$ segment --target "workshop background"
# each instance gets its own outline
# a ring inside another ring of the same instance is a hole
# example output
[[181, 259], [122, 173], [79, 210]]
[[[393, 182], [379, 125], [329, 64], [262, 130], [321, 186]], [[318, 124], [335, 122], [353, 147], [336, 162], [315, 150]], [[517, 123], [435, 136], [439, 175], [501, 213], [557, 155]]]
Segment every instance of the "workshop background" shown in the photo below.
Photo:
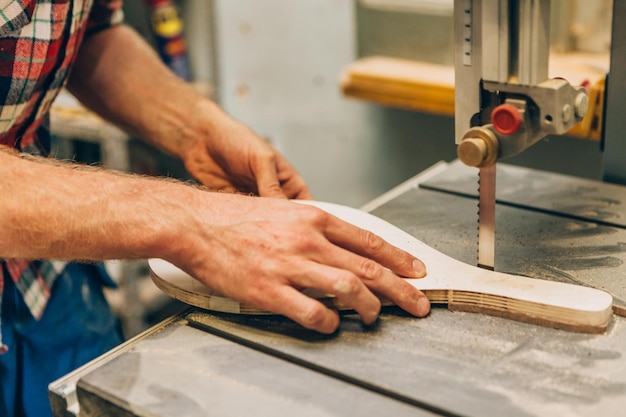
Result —
[[[180, 11], [191, 69], [191, 80], [197, 88], [214, 99], [231, 115], [244, 122], [284, 154], [302, 174], [317, 199], [359, 207], [441, 160], [450, 161], [456, 158], [453, 117], [446, 115], [403, 110], [343, 96], [339, 84], [341, 73], [351, 64], [364, 56], [379, 55], [453, 66], [453, 25], [452, 0], [179, 0], [174, 3]], [[182, 166], [172, 158], [130, 137], [111, 126], [104, 126], [75, 108], [70, 96], [59, 98], [53, 117], [57, 156], [148, 174], [187, 178]], [[552, 4], [552, 46], [555, 51], [609, 53], [612, 1], [554, 0]], [[506, 159], [507, 163], [601, 180], [602, 154], [599, 142], [570, 137], [546, 139], [515, 158]], [[162, 310], [164, 301], [151, 290], [124, 283], [122, 278], [121, 299], [114, 303], [127, 322], [127, 335], [135, 334], [155, 319], [149, 315]], [[156, 47], [156, 39], [150, 25], [150, 11], [146, 2], [126, 1], [125, 6], [126, 22], [134, 27]], [[144, 264], [114, 264], [110, 266], [121, 278], [145, 274]]]

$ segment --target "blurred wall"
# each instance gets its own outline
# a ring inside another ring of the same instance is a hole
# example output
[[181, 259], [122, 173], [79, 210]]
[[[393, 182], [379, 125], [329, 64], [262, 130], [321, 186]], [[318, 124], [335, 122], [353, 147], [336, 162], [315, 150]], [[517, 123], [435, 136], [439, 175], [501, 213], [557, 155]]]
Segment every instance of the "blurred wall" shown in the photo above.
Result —
[[358, 57], [358, 6], [351, 0], [216, 0], [215, 4], [216, 42], [219, 101], [228, 112], [249, 125], [286, 155], [308, 181], [316, 198], [356, 206], [361, 205], [441, 159], [451, 160], [454, 156], [452, 119], [388, 109], [379, 106], [341, 97], [338, 81], [342, 69]]

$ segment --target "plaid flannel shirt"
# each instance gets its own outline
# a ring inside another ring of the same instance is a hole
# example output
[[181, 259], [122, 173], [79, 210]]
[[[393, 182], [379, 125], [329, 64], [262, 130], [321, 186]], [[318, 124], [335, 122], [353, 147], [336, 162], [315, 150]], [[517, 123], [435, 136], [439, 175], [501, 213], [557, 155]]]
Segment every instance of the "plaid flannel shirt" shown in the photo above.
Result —
[[[122, 0], [0, 0], [0, 143], [32, 154], [47, 156], [50, 150], [49, 110], [53, 101], [64, 85], [84, 36], [121, 22], [123, 16], [121, 10]], [[63, 271], [64, 263], [51, 261], [32, 261], [21, 259], [0, 259], [0, 321], [1, 313], [2, 295], [5, 279], [13, 280], [35, 319], [40, 319], [46, 306], [54, 280]], [[7, 350], [2, 343], [0, 333], [0, 354]]]

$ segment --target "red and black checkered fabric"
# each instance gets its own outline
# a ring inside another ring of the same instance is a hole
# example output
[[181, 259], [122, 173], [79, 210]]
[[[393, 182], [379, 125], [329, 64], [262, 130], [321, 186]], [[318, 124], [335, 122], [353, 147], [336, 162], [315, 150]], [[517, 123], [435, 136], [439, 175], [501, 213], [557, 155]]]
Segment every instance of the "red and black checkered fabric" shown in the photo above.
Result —
[[[49, 111], [53, 101], [64, 86], [84, 36], [119, 23], [122, 19], [122, 0], [0, 0], [0, 144], [15, 148], [23, 152], [46, 156], [50, 153]], [[33, 262], [19, 259], [0, 260], [0, 308], [2, 300], [5, 272], [15, 282], [35, 318], [40, 317], [48, 300], [53, 282], [60, 272], [58, 264], [48, 261]], [[0, 337], [0, 354], [3, 349]]]

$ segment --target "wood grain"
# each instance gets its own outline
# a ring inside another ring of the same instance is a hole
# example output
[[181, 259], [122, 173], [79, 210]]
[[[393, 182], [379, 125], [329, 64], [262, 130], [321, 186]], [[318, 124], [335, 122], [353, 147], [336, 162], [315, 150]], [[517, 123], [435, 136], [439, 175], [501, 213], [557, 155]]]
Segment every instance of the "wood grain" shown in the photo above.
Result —
[[[433, 304], [447, 304], [450, 310], [480, 313], [571, 331], [590, 333], [601, 333], [605, 331], [612, 314], [612, 295], [592, 288], [507, 274], [486, 270], [460, 262], [439, 252], [400, 229], [381, 219], [363, 211], [342, 205], [320, 202], [298, 202], [316, 206], [340, 218], [377, 234], [392, 244], [424, 260], [428, 270], [427, 277], [419, 279], [406, 279], [414, 286], [424, 292]], [[273, 314], [249, 305], [221, 296], [171, 264], [160, 259], [150, 259], [149, 264], [153, 281], [162, 291], [185, 303], [209, 310], [240, 314]], [[305, 290], [307, 294], [339, 310], [349, 310], [348, 306], [343, 305], [333, 298], [314, 290]], [[392, 304], [387, 300], [382, 300], [384, 305]]]

